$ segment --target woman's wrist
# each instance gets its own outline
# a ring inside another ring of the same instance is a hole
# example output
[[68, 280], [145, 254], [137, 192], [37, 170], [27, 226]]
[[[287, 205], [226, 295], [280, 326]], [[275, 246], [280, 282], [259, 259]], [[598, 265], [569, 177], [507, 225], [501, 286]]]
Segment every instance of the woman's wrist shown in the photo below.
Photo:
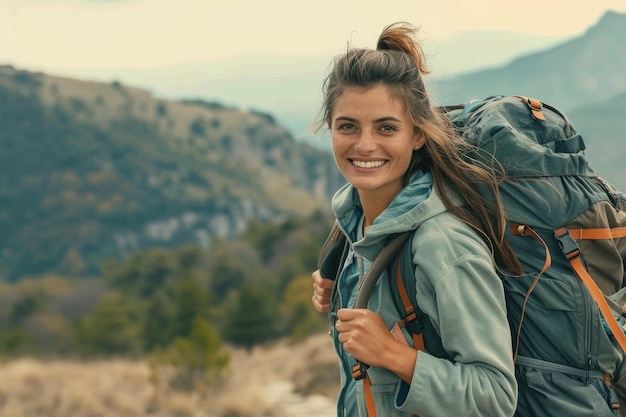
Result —
[[418, 352], [419, 351], [410, 346], [396, 341], [386, 352], [384, 356], [384, 361], [385, 365], [383, 367], [394, 373], [408, 384], [411, 384], [412, 379]]

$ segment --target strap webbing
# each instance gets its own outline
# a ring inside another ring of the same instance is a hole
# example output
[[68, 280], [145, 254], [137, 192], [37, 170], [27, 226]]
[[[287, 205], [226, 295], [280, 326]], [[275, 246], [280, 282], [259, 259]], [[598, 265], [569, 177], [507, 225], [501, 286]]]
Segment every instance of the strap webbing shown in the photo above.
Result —
[[[401, 260], [402, 256], [398, 256], [396, 268], [396, 282], [399, 294], [405, 310], [406, 317], [405, 321], [409, 321], [417, 319], [417, 316], [413, 305], [408, 294], [402, 278], [401, 269]], [[422, 331], [418, 333], [414, 332], [411, 332], [415, 349], [424, 351], [425, 349], [423, 335]]]
[[618, 227], [614, 228], [599, 228], [577, 229], [568, 229], [571, 237], [575, 240], [598, 240], [623, 238], [626, 237], [626, 227]]
[[[620, 228], [580, 229], [575, 229], [580, 233], [576, 233], [572, 237], [572, 231], [565, 228], [561, 228], [554, 230], [554, 236], [559, 240], [564, 253], [578, 278], [583, 282], [588, 289], [613, 335], [623, 352], [626, 353], [626, 336], [623, 329], [619, 325], [612, 312], [606, 300], [604, 295], [586, 269], [581, 260], [581, 255], [579, 245], [575, 242], [576, 236], [580, 239], [610, 239], [618, 237], [623, 233], [626, 228], [620, 227]], [[540, 241], [546, 250], [546, 261], [542, 270], [538, 276], [550, 267], [550, 255], [546, 244], [541, 238], [531, 227], [523, 225], [512, 224], [511, 231], [513, 235], [531, 236]], [[531, 288], [535, 287], [538, 277], [532, 283]], [[518, 331], [518, 345], [519, 343], [519, 330], [521, 330], [521, 322]], [[526, 305], [526, 299], [523, 304]]]
[[[580, 250], [579, 249], [564, 253], [572, 266], [576, 274], [588, 288], [599, 309], [614, 337], [624, 353], [626, 353], [626, 336], [623, 330], [619, 325], [605, 299], [604, 295], [586, 269], [581, 261]], [[554, 231], [556, 238], [562, 238], [569, 234], [567, 229], [561, 228]]]
[[526, 103], [530, 110], [534, 119], [539, 120], [545, 121], [545, 115], [542, 113], [543, 105], [541, 101], [533, 98], [528, 98], [524, 96], [517, 96], [513, 96], [519, 98], [525, 103]]
[[626, 336], [623, 330], [615, 319], [609, 307], [604, 298], [603, 294], [593, 279], [587, 272], [580, 259], [579, 255], [569, 260], [571, 264], [578, 276], [585, 284], [589, 289], [612, 333], [624, 353], [626, 353]]
[[363, 384], [365, 400], [368, 414], [368, 417], [376, 417], [377, 415], [373, 396], [371, 386], [371, 381], [369, 375], [370, 374], [366, 374], [363, 380]]

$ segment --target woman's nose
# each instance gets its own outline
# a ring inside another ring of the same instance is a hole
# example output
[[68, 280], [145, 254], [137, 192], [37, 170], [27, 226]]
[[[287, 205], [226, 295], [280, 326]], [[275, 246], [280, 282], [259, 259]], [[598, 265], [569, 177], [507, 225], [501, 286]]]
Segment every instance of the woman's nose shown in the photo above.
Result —
[[355, 148], [360, 151], [365, 152], [373, 150], [376, 146], [375, 139], [370, 133], [366, 132], [362, 132], [359, 136], [355, 145]]

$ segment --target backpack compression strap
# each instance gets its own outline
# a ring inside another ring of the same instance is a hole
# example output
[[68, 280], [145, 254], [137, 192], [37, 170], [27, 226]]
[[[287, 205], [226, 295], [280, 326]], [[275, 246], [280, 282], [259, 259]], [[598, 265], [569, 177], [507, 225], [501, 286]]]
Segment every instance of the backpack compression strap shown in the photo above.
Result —
[[[626, 228], [620, 227], [621, 228], [587, 229], [579, 229], [569, 230], [565, 228], [561, 228], [554, 230], [554, 236], [558, 241], [563, 253], [566, 257], [579, 279], [585, 284], [597, 305], [606, 323], [623, 352], [626, 353], [626, 336], [623, 330], [615, 319], [604, 295], [586, 269], [581, 260], [581, 253], [580, 248], [572, 234], [578, 239], [612, 239], [626, 236]], [[531, 236], [540, 241], [546, 250], [546, 262], [543, 269], [535, 279], [526, 295], [525, 304], [531, 292], [534, 288], [540, 275], [547, 270], [546, 266], [549, 268], [551, 261], [550, 254], [546, 244], [540, 237], [531, 227], [524, 225], [512, 224], [511, 231], [513, 235]], [[518, 331], [518, 345], [521, 326], [521, 321]]]
[[625, 354], [626, 352], [626, 336], [623, 329], [620, 327], [604, 297], [604, 295], [586, 269], [581, 261], [581, 254], [580, 247], [572, 237], [569, 231], [565, 228], [559, 228], [554, 231], [555, 237], [559, 240], [561, 248], [566, 257], [572, 266], [576, 274], [583, 282], [589, 290], [600, 310], [609, 328], [612, 332], [615, 339], [618, 343]]
[[626, 227], [618, 227], [614, 228], [600, 228], [578, 229], [568, 229], [568, 231], [573, 240], [591, 240], [614, 239], [626, 237]]

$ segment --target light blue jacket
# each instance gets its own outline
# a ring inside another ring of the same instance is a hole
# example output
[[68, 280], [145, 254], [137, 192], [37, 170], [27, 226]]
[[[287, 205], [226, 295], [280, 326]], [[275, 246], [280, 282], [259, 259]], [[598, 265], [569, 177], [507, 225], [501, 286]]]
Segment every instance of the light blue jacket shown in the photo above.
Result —
[[[359, 238], [362, 211], [356, 189], [347, 184], [333, 196], [332, 205], [335, 215], [351, 243], [351, 251], [338, 278], [332, 299], [331, 318], [338, 308], [353, 306], [358, 283], [390, 234], [417, 229], [412, 238], [418, 304], [440, 336], [442, 345], [450, 359], [441, 359], [421, 350], [417, 356], [412, 382], [409, 386], [388, 370], [377, 368], [369, 368], [378, 416], [389, 417], [417, 414], [421, 417], [512, 416], [515, 410], [517, 392], [509, 327], [507, 323], [503, 286], [495, 271], [491, 255], [481, 238], [469, 227], [447, 211], [434, 188], [430, 174], [418, 174], [396, 197], [385, 211], [366, 229], [364, 238]], [[355, 360], [344, 351], [333, 328], [332, 334], [341, 365], [342, 385], [337, 404], [339, 417], [367, 416], [361, 383], [353, 380], [351, 370]], [[390, 329], [400, 318], [393, 300], [386, 271], [374, 288], [368, 307], [382, 316]], [[411, 344], [410, 335], [404, 335]]]

